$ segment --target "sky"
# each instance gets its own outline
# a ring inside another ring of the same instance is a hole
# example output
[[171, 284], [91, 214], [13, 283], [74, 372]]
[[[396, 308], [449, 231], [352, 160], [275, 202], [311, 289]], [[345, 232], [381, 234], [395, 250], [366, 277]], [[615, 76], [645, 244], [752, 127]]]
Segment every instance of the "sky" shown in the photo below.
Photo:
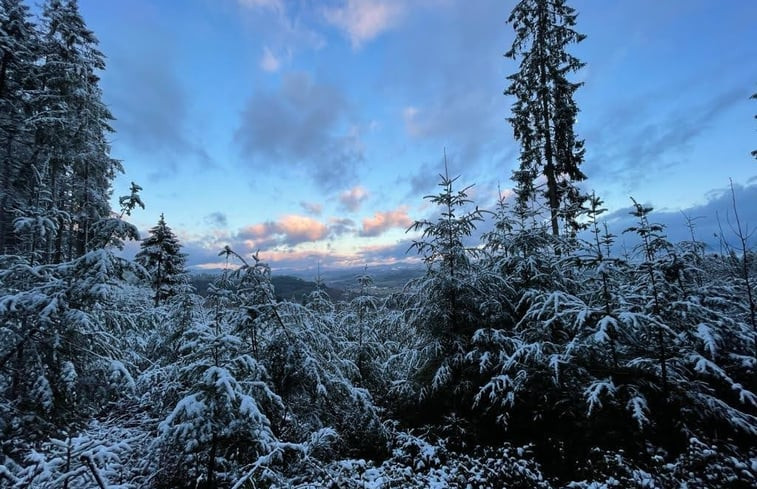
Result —
[[[145, 207], [128, 217], [144, 234], [162, 214], [183, 243], [190, 267], [201, 269], [225, 265], [217, 253], [227, 244], [243, 255], [257, 251], [277, 271], [400, 263], [416, 258], [406, 252], [414, 235], [404, 232], [416, 220], [433, 217], [435, 211], [423, 197], [436, 192], [445, 153], [449, 171], [461, 186], [475, 184], [469, 195], [481, 209], [492, 209], [500, 191], [507, 194], [520, 151], [507, 120], [513, 100], [502, 94], [518, 63], [503, 57], [514, 37], [507, 20], [513, 0], [79, 0], [81, 12], [108, 60], [101, 82], [105, 101], [115, 116], [111, 155], [122, 160], [126, 171], [114, 183], [114, 208], [133, 180], [143, 187]], [[684, 214], [695, 219], [701, 238], [711, 240], [717, 213], [727, 230], [732, 218], [729, 178], [733, 181], [741, 220], [757, 228], [757, 162], [749, 153], [757, 148], [757, 101], [748, 98], [757, 91], [757, 2], [696, 0], [570, 1], [579, 13], [576, 29], [588, 37], [570, 51], [587, 64], [573, 79], [584, 83], [575, 96], [580, 110], [575, 133], [586, 141], [585, 188], [603, 198], [617, 235], [628, 220], [629, 196], [654, 206], [672, 238], [686, 238]]]

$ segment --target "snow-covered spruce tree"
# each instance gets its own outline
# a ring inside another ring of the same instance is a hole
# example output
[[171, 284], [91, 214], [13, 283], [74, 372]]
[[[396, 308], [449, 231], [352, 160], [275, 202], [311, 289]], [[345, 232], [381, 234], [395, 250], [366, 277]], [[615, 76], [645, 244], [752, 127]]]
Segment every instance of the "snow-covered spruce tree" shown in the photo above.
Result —
[[376, 388], [382, 383], [381, 374], [381, 364], [386, 358], [386, 352], [384, 348], [385, 339], [381, 337], [380, 324], [380, 318], [383, 312], [381, 300], [369, 291], [373, 285], [373, 279], [367, 272], [367, 265], [366, 272], [357, 278], [359, 288], [356, 294], [342, 309], [338, 315], [338, 322], [344, 337], [344, 347], [342, 355], [354, 362], [358, 374], [354, 381], [359, 385]]
[[[476, 359], [483, 371], [492, 377], [482, 387], [476, 400], [477, 405], [492, 413], [498, 413], [508, 432], [508, 438], [535, 443], [536, 453], [550, 472], [562, 478], [573, 478], [592, 448], [608, 433], [613, 433], [608, 439], [621, 446], [628, 437], [623, 435], [633, 413], [632, 408], [640, 403], [633, 389], [616, 393], [621, 406], [600, 419], [596, 415], [596, 396], [618, 372], [618, 364], [621, 353], [620, 339], [632, 333], [633, 325], [623, 321], [623, 301], [619, 289], [622, 279], [623, 262], [609, 257], [613, 236], [600, 230], [597, 218], [604, 210], [599, 199], [591, 197], [588, 215], [595, 240], [578, 247], [564, 247], [561, 254], [550, 259], [535, 260], [527, 255], [506, 261], [503, 270], [517, 271], [507, 281], [522, 292], [516, 314], [519, 323], [511, 331], [483, 330], [476, 334]], [[548, 241], [542, 241], [546, 249], [545, 258], [550, 257]], [[540, 279], [524, 281], [520, 276]]]
[[[594, 240], [556, 258], [559, 266], [541, 269], [541, 278], [522, 294], [516, 327], [508, 330], [484, 329], [476, 333], [470, 358], [478, 362], [483, 373], [491, 377], [480, 389], [476, 404], [506, 422], [507, 439], [535, 443], [535, 451], [547, 471], [563, 479], [595, 476], [597, 471], [610, 470], [600, 458], [627, 451], [639, 466], [650, 468], [656, 452], [647, 453], [650, 446], [661, 446], [673, 457], [696, 439], [720, 443], [722, 450], [734, 456], [744, 456], [743, 443], [755, 430], [752, 357], [750, 353], [750, 330], [745, 313], [737, 314], [733, 291], [725, 293], [721, 283], [702, 283], [707, 276], [700, 268], [701, 255], [685, 245], [680, 252], [664, 239], [662, 227], [648, 222], [649, 207], [635, 207], [639, 224], [630, 231], [640, 234], [639, 257], [631, 263], [610, 257], [612, 234], [601, 232], [596, 220], [602, 205], [595, 197], [591, 202], [589, 215], [594, 234]], [[507, 282], [517, 284], [517, 274]], [[500, 247], [508, 241], [500, 238]]]
[[[475, 387], [474, 406], [479, 412], [477, 418], [496, 441], [508, 440], [520, 444], [534, 443], [536, 455], [551, 474], [566, 476], [577, 456], [573, 449], [578, 422], [581, 402], [576, 380], [581, 367], [571, 363], [563, 364], [575, 331], [559, 317], [562, 309], [573, 307], [572, 295], [580, 285], [580, 278], [569, 268], [570, 256], [555, 254], [552, 247], [553, 237], [546, 228], [515, 233], [513, 241], [508, 244], [509, 254], [498, 256], [495, 262], [503, 275], [501, 280], [512, 290], [505, 289], [500, 293], [504, 307], [512, 304], [500, 321], [477, 330], [473, 336], [472, 346], [467, 358], [480, 374]], [[521, 255], [520, 247], [542, 251], [536, 255]]]
[[143, 188], [133, 182], [130, 184], [130, 191], [129, 195], [123, 195], [119, 197], [119, 203], [122, 211], [118, 214], [113, 213], [94, 222], [91, 228], [89, 244], [94, 248], [111, 247], [119, 249], [123, 249], [124, 241], [132, 240], [136, 241], [139, 240], [139, 233], [136, 226], [124, 220], [124, 216], [130, 216], [136, 207], [146, 208], [139, 194]]
[[35, 152], [38, 171], [43, 173], [50, 200], [49, 207], [58, 211], [55, 217], [56, 231], [47, 244], [47, 261], [58, 262], [81, 255], [93, 248], [91, 229], [94, 223], [109, 216], [110, 184], [116, 173], [123, 171], [120, 162], [110, 157], [110, 148], [106, 137], [112, 130], [109, 124], [113, 118], [102, 100], [98, 72], [105, 68], [104, 55], [97, 49], [98, 41], [81, 16], [76, 0], [47, 0], [43, 5], [41, 18], [43, 25], [41, 48], [42, 59], [39, 69], [40, 90], [34, 101]]
[[757, 282], [755, 278], [757, 259], [757, 254], [750, 244], [751, 234], [747, 225], [742, 224], [736, 200], [736, 192], [732, 181], [730, 187], [732, 200], [733, 222], [728, 221], [737, 244], [732, 246], [728, 237], [722, 235], [722, 228], [720, 238], [722, 245], [725, 249], [729, 266], [732, 283], [739, 294], [744, 300], [745, 309], [744, 313], [740, 314], [751, 325], [754, 349], [753, 353], [757, 358]]
[[14, 231], [13, 221], [17, 211], [30, 203], [30, 182], [33, 182], [33, 169], [29, 163], [32, 158], [33, 128], [30, 123], [32, 117], [28, 102], [35, 95], [37, 60], [39, 49], [39, 38], [34, 26], [29, 20], [28, 7], [19, 0], [1, 0], [0, 5], [0, 159], [2, 171], [0, 171], [0, 254], [16, 254], [22, 252], [22, 244], [19, 237]]
[[738, 302], [731, 289], [720, 284], [701, 284], [696, 261], [689, 261], [692, 254], [681, 254], [665, 238], [662, 226], [648, 222], [651, 208], [634, 202], [634, 213], [639, 223], [628, 230], [637, 234], [640, 240], [638, 261], [629, 272], [626, 317], [633, 319], [635, 325], [633, 341], [627, 344], [627, 366], [633, 375], [623, 380], [644, 396], [649, 414], [647, 436], [656, 444], [674, 452], [684, 449], [690, 442], [692, 436], [702, 440], [720, 440], [724, 450], [732, 450], [757, 433], [754, 359], [750, 326], [743, 315], [734, 314]]
[[242, 338], [255, 358], [265, 367], [270, 387], [281, 399], [286, 410], [271, 418], [272, 429], [280, 439], [301, 442], [323, 429], [334, 428], [341, 439], [340, 453], [367, 456], [384, 451], [384, 430], [380, 422], [377, 409], [369, 392], [353, 383], [358, 374], [355, 364], [343, 355], [345, 339], [337, 324], [335, 306], [324, 292], [317, 291], [307, 300], [314, 308], [285, 301], [277, 302], [270, 276], [270, 268], [254, 254], [251, 263], [228, 248], [222, 253], [231, 259], [240, 260], [243, 265], [229, 274], [225, 283], [219, 284], [229, 302], [225, 307], [236, 334]]
[[[567, 254], [573, 245], [571, 241], [552, 235], [539, 216], [539, 212], [518, 202], [512, 209], [502, 196], [493, 217], [494, 229], [482, 236], [485, 252], [485, 267], [498, 277], [499, 303], [506, 309], [502, 312], [510, 316], [509, 323], [517, 323], [527, 308], [527, 302], [522, 300], [524, 293], [530, 289], [552, 289], [554, 280], [562, 276], [557, 269], [562, 261], [555, 254], [555, 250]], [[504, 327], [500, 320], [499, 327]]]
[[[581, 83], [571, 83], [566, 76], [584, 65], [566, 50], [572, 44], [580, 42], [586, 37], [575, 31], [576, 13], [564, 0], [520, 0], [515, 6], [508, 20], [515, 30], [515, 38], [511, 48], [504, 56], [513, 59], [520, 59], [519, 71], [508, 77], [511, 83], [504, 93], [515, 97], [510, 122], [513, 127], [515, 139], [521, 143], [520, 166], [514, 177], [519, 203], [525, 205], [534, 198], [537, 191], [546, 199], [553, 236], [559, 235], [561, 219], [564, 234], [574, 234], [580, 225], [577, 219], [586, 198], [575, 183], [586, 179], [580, 168], [584, 154], [583, 141], [575, 137], [574, 126], [578, 109], [573, 98], [575, 92]], [[542, 174], [546, 180], [546, 190], [536, 188], [537, 180]]]
[[135, 319], [146, 305], [132, 299], [124, 276], [140, 274], [137, 267], [103, 249], [90, 252], [75, 260], [59, 264], [32, 265], [20, 257], [4, 257], [0, 269], [0, 389], [0, 425], [5, 453], [13, 452], [26, 443], [40, 439], [87, 419], [109, 403], [130, 392], [133, 387], [132, 375], [134, 371], [121, 340], [128, 330], [137, 326]]
[[53, 438], [39, 445], [37, 450], [32, 450], [23, 461], [25, 465], [21, 466], [6, 460], [6, 465], [0, 462], [0, 481], [4, 479], [10, 484], [2, 487], [17, 488], [54, 489], [62, 488], [77, 489], [124, 487], [136, 487], [136, 480], [128, 465], [133, 459], [137, 446], [144, 441], [144, 434], [118, 427], [114, 428], [93, 423], [91, 432], [61, 439]]
[[156, 306], [167, 299], [177, 294], [180, 289], [187, 284], [187, 277], [184, 267], [187, 256], [181, 252], [181, 245], [176, 236], [166, 222], [162, 213], [157, 225], [150, 229], [149, 236], [142, 241], [140, 250], [135, 257], [136, 261], [149, 272], [151, 279], [151, 286], [155, 292], [154, 301]]
[[229, 486], [242, 475], [243, 467], [269, 454], [277, 447], [277, 436], [272, 432], [270, 417], [283, 411], [281, 400], [269, 387], [265, 367], [251, 355], [250, 345], [236, 331], [237, 311], [227, 288], [211, 288], [209, 300], [210, 309], [190, 325], [181, 337], [178, 358], [175, 364], [179, 385], [179, 400], [165, 419], [160, 423], [155, 447], [157, 455], [154, 469], [158, 471], [152, 484], [161, 487], [195, 487], [212, 488]]
[[428, 421], [439, 415], [445, 415], [469, 408], [470, 380], [465, 372], [464, 357], [468, 350], [474, 331], [480, 327], [483, 320], [480, 305], [488, 293], [486, 276], [477, 266], [475, 259], [480, 250], [465, 243], [475, 229], [477, 223], [483, 220], [483, 212], [476, 207], [472, 210], [465, 209], [472, 203], [467, 194], [471, 186], [456, 191], [453, 186], [459, 177], [452, 178], [446, 173], [440, 176], [440, 193], [424, 197], [437, 206], [439, 213], [437, 219], [416, 221], [408, 230], [421, 231], [421, 237], [410, 246], [421, 255], [427, 266], [426, 275], [408, 284], [410, 290], [405, 307], [408, 324], [417, 331], [422, 366], [414, 378], [418, 390], [416, 394], [426, 406], [419, 415]]

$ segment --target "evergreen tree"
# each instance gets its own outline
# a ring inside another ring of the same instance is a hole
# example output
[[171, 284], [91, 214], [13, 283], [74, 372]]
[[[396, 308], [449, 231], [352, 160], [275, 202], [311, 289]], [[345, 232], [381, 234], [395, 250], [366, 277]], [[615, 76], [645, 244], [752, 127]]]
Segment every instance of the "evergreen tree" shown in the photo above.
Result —
[[0, 441], [0, 452], [13, 451], [20, 440], [31, 440], [81, 421], [100, 409], [123, 392], [125, 384], [133, 384], [130, 373], [123, 363], [128, 363], [122, 340], [136, 318], [143, 314], [142, 304], [132, 294], [123, 277], [139, 272], [132, 264], [104, 249], [91, 252], [75, 260], [60, 264], [29, 265], [22, 257], [6, 256], [0, 259]]
[[416, 331], [417, 367], [412, 374], [419, 398], [425, 405], [415, 411], [426, 421], [438, 416], [455, 415], [469, 408], [470, 372], [465, 371], [465, 359], [474, 331], [483, 324], [482, 304], [490, 294], [488, 276], [478, 265], [475, 259], [481, 250], [465, 243], [483, 217], [483, 211], [477, 208], [465, 210], [472, 203], [467, 194], [471, 186], [458, 190], [453, 189], [457, 178], [450, 178], [445, 168], [445, 174], [440, 175], [440, 193], [424, 197], [439, 207], [439, 216], [434, 220], [418, 220], [408, 229], [421, 231], [423, 235], [410, 246], [422, 256], [428, 267], [426, 275], [408, 284], [411, 291], [404, 306], [409, 324]]
[[425, 298], [433, 303], [428, 305], [436, 309], [435, 318], [427, 323], [428, 331], [435, 338], [442, 341], [448, 352], [459, 340], [472, 334], [469, 314], [474, 302], [470, 296], [471, 290], [466, 282], [473, 274], [472, 256], [479, 251], [475, 248], [466, 246], [464, 241], [475, 230], [477, 222], [483, 221], [483, 212], [476, 207], [473, 211], [461, 212], [464, 207], [472, 203], [467, 194], [472, 185], [457, 191], [453, 190], [454, 183], [460, 177], [450, 178], [445, 167], [445, 174], [441, 176], [439, 185], [442, 189], [439, 194], [426, 197], [430, 202], [439, 206], [441, 213], [436, 221], [423, 220], [415, 222], [408, 230], [422, 231], [421, 239], [414, 241], [411, 247], [421, 254], [429, 268], [427, 278], [433, 282], [423, 289], [432, 295]]
[[268, 415], [283, 408], [280, 398], [271, 391], [265, 380], [267, 375], [263, 366], [249, 354], [243, 339], [233, 333], [227, 319], [227, 311], [219, 308], [215, 313], [190, 326], [180, 340], [178, 367], [181, 398], [167, 417], [160, 423], [156, 447], [162, 461], [158, 479], [166, 479], [166, 487], [177, 487], [177, 481], [185, 482], [187, 488], [192, 480], [200, 487], [211, 489], [230, 485], [229, 481], [236, 468], [271, 452], [277, 444]]
[[18, 0], [1, 0], [0, 5], [0, 163], [2, 170], [0, 174], [0, 253], [9, 254], [19, 252], [23, 245], [14, 230], [13, 222], [19, 210], [31, 204], [29, 191], [34, 180], [34, 169], [29, 163], [32, 153], [33, 135], [29, 105], [34, 96], [36, 81], [37, 59], [39, 51], [39, 38], [34, 26], [29, 20], [28, 8]]
[[519, 71], [508, 77], [511, 83], [504, 94], [516, 97], [509, 120], [513, 127], [515, 139], [521, 143], [520, 166], [513, 176], [520, 205], [525, 206], [537, 196], [537, 180], [542, 174], [546, 180], [546, 189], [540, 192], [547, 199], [553, 236], [560, 233], [560, 218], [564, 221], [564, 232], [572, 234], [579, 228], [576, 219], [586, 198], [575, 185], [586, 178], [580, 169], [584, 154], [583, 140], [576, 138], [574, 126], [578, 109], [572, 97], [581, 83], [571, 83], [566, 76], [580, 69], [584, 64], [566, 51], [570, 44], [581, 42], [586, 37], [572, 29], [576, 20], [575, 10], [567, 5], [565, 0], [520, 0], [514, 8], [508, 20], [513, 25], [516, 35], [511, 48], [504, 56], [521, 60]]
[[39, 68], [40, 87], [32, 108], [34, 115], [36, 165], [45, 199], [44, 205], [51, 214], [57, 231], [46, 240], [46, 260], [56, 262], [83, 255], [92, 248], [92, 227], [95, 222], [110, 215], [110, 185], [117, 172], [122, 171], [121, 163], [109, 156], [110, 148], [105, 136], [113, 130], [108, 124], [113, 118], [103, 101], [97, 72], [105, 68], [104, 55], [97, 49], [98, 41], [81, 16], [76, 0], [49, 0], [43, 5], [42, 14], [43, 31], [41, 41], [42, 57]]
[[158, 222], [149, 232], [151, 234], [141, 242], [141, 251], [136, 255], [136, 261], [150, 273], [152, 286], [155, 291], [154, 301], [156, 306], [161, 302], [177, 294], [181, 286], [187, 282], [186, 273], [184, 269], [186, 255], [180, 252], [181, 245], [171, 228], [167, 226], [162, 213]]

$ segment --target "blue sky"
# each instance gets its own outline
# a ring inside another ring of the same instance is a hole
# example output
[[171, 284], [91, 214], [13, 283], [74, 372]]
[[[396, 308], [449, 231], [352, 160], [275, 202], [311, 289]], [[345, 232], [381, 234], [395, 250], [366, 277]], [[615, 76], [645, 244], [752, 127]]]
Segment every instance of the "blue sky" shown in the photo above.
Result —
[[[111, 153], [123, 161], [127, 172], [115, 182], [114, 197], [126, 193], [131, 180], [141, 184], [147, 208], [130, 218], [143, 231], [153, 226], [161, 212], [183, 242], [191, 265], [214, 266], [219, 249], [230, 243], [240, 254], [260, 249], [262, 258], [282, 269], [390, 263], [407, 259], [408, 225], [434, 212], [421, 197], [434, 191], [445, 148], [451, 173], [461, 175], [460, 183], [476, 183], [472, 196], [481, 208], [493, 208], [498, 184], [506, 190], [519, 151], [507, 119], [512, 101], [502, 94], [516, 63], [503, 57], [514, 36], [506, 20], [514, 2], [498, 0], [134, 0], [122, 1], [80, 0], [81, 11], [109, 60], [101, 81], [105, 99], [116, 118]], [[576, 93], [580, 111], [576, 132], [586, 140], [586, 187], [604, 198], [614, 220], [622, 222], [631, 197], [654, 204], [674, 237], [683, 236], [682, 210], [697, 217], [704, 234], [711, 232], [715, 210], [724, 217], [729, 178], [733, 179], [743, 219], [757, 225], [757, 162], [748, 154], [757, 147], [757, 103], [748, 97], [757, 90], [757, 3], [751, 1], [667, 0], [602, 1], [576, 0], [570, 3], [579, 11], [578, 30], [589, 37], [572, 51], [588, 65], [574, 77], [586, 84]]]

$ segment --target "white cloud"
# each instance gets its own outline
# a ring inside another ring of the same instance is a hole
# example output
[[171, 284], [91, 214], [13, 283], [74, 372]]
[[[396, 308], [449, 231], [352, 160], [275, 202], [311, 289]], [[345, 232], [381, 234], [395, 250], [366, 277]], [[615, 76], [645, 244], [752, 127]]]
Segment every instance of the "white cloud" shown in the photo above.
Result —
[[385, 31], [395, 26], [401, 19], [404, 12], [403, 3], [387, 0], [346, 0], [341, 7], [328, 8], [324, 12], [325, 17], [328, 22], [344, 31], [349, 38], [354, 48], [359, 48], [364, 42], [372, 40]]
[[278, 71], [281, 65], [280, 59], [276, 57], [270, 49], [266, 46], [263, 51], [263, 54], [260, 61], [260, 68], [268, 72], [274, 72]]
[[405, 125], [406, 131], [409, 135], [413, 137], [417, 137], [421, 136], [423, 131], [420, 124], [418, 120], [419, 110], [417, 107], [412, 106], [408, 106], [403, 109], [402, 115]]

